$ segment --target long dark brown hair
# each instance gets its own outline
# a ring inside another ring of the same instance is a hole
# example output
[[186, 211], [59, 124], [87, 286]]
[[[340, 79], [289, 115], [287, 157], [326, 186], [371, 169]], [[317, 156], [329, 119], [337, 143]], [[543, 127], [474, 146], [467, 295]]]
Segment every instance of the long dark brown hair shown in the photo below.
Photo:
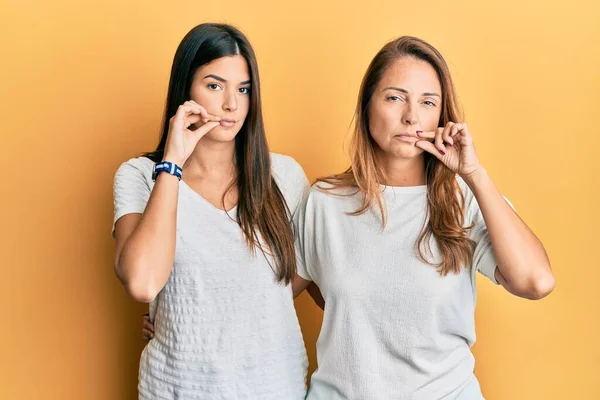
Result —
[[[190, 90], [196, 70], [214, 60], [222, 57], [240, 55], [247, 61], [251, 76], [250, 105], [248, 114], [240, 131], [235, 138], [235, 160], [237, 175], [225, 192], [222, 201], [224, 205], [226, 195], [234, 188], [238, 189], [239, 196], [236, 219], [252, 252], [257, 248], [273, 257], [275, 265], [272, 266], [278, 282], [290, 283], [296, 272], [296, 263], [290, 213], [284, 198], [271, 173], [271, 161], [262, 116], [259, 73], [255, 54], [246, 36], [235, 27], [225, 24], [206, 23], [196, 26], [185, 36], [179, 45], [173, 60], [169, 84], [160, 140], [156, 150], [144, 155], [155, 162], [162, 161], [168, 133], [170, 118], [175, 115], [178, 107], [186, 101], [190, 100]], [[266, 248], [262, 246], [260, 240], [264, 241]]]
[[[377, 162], [375, 150], [377, 146], [369, 131], [369, 108], [373, 94], [387, 69], [395, 61], [403, 57], [410, 57], [427, 62], [435, 69], [442, 88], [442, 110], [438, 125], [443, 128], [449, 121], [458, 122], [463, 120], [462, 113], [448, 67], [442, 55], [430, 44], [415, 37], [403, 36], [386, 44], [377, 54], [368, 67], [362, 82], [355, 112], [353, 133], [350, 144], [350, 152], [351, 166], [343, 173], [322, 178], [318, 180], [333, 185], [333, 189], [340, 187], [353, 187], [364, 195], [361, 207], [349, 215], [360, 215], [375, 205], [381, 210], [383, 227], [387, 221], [380, 185], [385, 179], [383, 171]], [[455, 174], [430, 153], [424, 153], [427, 189], [427, 219], [417, 241], [417, 255], [425, 262], [436, 266], [443, 277], [449, 273], [459, 273], [462, 267], [471, 266], [475, 244], [468, 236], [468, 227], [464, 227], [464, 195], [460, 189]], [[442, 254], [442, 261], [438, 264], [432, 264], [427, 255], [431, 256], [430, 239], [434, 237]]]

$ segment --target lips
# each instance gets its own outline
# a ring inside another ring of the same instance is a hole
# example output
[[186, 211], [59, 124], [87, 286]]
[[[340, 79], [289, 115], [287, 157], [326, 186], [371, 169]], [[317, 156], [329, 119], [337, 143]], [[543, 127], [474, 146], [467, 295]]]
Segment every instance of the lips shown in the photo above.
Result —
[[393, 138], [396, 138], [400, 140], [413, 143], [419, 141], [419, 137], [415, 134], [405, 133], [400, 133], [402, 134], [394, 135]]
[[417, 138], [419, 137], [415, 134], [407, 133], [402, 133], [401, 134], [393, 135], [396, 137], [400, 137], [413, 138]]
[[231, 127], [235, 125], [236, 121], [235, 120], [227, 119], [222, 119], [219, 121], [221, 126], [227, 127]]

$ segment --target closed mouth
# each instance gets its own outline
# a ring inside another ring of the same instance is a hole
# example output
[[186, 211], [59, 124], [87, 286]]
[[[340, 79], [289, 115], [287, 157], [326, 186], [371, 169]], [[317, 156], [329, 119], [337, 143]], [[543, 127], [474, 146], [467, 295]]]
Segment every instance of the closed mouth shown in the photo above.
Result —
[[227, 119], [222, 119], [219, 121], [221, 126], [225, 126], [230, 127], [234, 126], [236, 122], [235, 120]]
[[401, 134], [394, 135], [394, 137], [413, 138], [417, 138], [419, 137], [415, 134], [405, 133], [401, 133]]

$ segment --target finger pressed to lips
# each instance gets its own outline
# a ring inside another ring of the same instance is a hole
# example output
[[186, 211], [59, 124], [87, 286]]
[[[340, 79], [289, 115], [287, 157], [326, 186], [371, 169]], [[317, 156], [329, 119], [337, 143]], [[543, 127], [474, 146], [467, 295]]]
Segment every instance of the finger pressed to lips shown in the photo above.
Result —
[[186, 113], [187, 114], [198, 114], [202, 116], [203, 122], [214, 121], [220, 121], [221, 117], [208, 113], [206, 109], [200, 105], [195, 102], [190, 100], [185, 102], [182, 106]]
[[436, 131], [416, 131], [417, 136], [428, 139], [435, 139], [436, 133]]
[[[428, 139], [435, 139], [435, 138], [438, 133], [439, 132], [443, 132], [446, 128], [444, 127], [440, 127], [442, 128], [437, 128], [436, 130], [430, 131], [416, 131], [417, 136]], [[449, 133], [449, 137], [453, 137], [454, 136], [460, 132], [462, 132], [464, 128], [461, 124], [457, 124], [453, 125], [452, 129], [448, 131]]]
[[[437, 148], [439, 142], [439, 145], [443, 145], [444, 142], [449, 144], [451, 147], [454, 143], [454, 141], [450, 135], [444, 135], [445, 128], [439, 128], [434, 131], [417, 131], [416, 133], [418, 137], [432, 141], [436, 144]], [[442, 140], [440, 144], [438, 138]]]

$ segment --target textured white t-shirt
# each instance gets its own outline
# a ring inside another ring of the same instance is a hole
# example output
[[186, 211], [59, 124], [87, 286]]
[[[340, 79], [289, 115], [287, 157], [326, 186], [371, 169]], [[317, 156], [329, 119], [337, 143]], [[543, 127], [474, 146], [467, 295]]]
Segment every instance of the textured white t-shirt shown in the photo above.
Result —
[[[305, 398], [307, 359], [301, 331], [295, 311], [291, 287], [278, 284], [265, 256], [259, 251], [252, 255], [237, 224], [225, 211], [217, 209], [181, 180], [179, 187], [175, 255], [172, 273], [156, 300], [155, 335], [142, 352], [139, 373], [139, 398], [168, 400], [199, 399], [240, 400], [300, 400]], [[154, 162], [144, 157], [130, 160], [119, 167], [114, 181], [115, 222], [126, 213], [143, 213], [154, 184], [151, 178]], [[300, 165], [290, 157], [272, 154], [272, 172], [290, 210], [294, 212], [308, 188], [308, 181]], [[235, 219], [235, 208], [228, 213]]]
[[[476, 242], [472, 268], [466, 268], [458, 275], [440, 276], [435, 268], [419, 260], [414, 248], [426, 216], [426, 186], [406, 187], [382, 187], [388, 218], [386, 228], [382, 230], [380, 213], [376, 207], [359, 216], [350, 216], [345, 213], [357, 210], [362, 202], [360, 193], [345, 197], [323, 192], [314, 186], [296, 212], [298, 274], [318, 285], [326, 302], [323, 324], [317, 343], [318, 368], [312, 376], [307, 400], [396, 400], [479, 400], [483, 398], [474, 372], [474, 357], [469, 349], [475, 341], [474, 315], [476, 295], [475, 285], [476, 271], [480, 271], [495, 283], [494, 273], [496, 264], [489, 236], [480, 210], [473, 194], [463, 180], [457, 179], [465, 195], [466, 226], [474, 224], [469, 236]], [[433, 260], [439, 262], [442, 255], [432, 239]], [[336, 189], [336, 194], [351, 193], [351, 189]]]

